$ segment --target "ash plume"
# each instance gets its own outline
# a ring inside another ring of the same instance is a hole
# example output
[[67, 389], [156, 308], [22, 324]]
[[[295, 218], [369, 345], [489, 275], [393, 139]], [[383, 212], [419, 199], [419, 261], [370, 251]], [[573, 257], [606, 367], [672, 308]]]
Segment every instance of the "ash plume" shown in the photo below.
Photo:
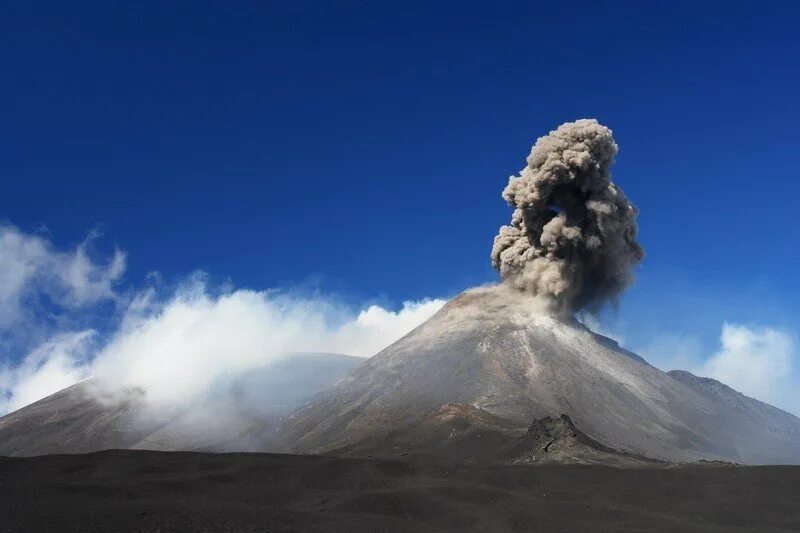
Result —
[[610, 167], [618, 150], [611, 130], [590, 118], [564, 124], [537, 140], [520, 175], [511, 177], [502, 197], [514, 208], [510, 226], [502, 226], [495, 239], [491, 255], [492, 262], [506, 284], [544, 300], [554, 312], [571, 313], [583, 309], [595, 309], [620, 294], [632, 281], [632, 268], [644, 258], [644, 250], [637, 240], [637, 210], [628, 200], [620, 187], [611, 181]]

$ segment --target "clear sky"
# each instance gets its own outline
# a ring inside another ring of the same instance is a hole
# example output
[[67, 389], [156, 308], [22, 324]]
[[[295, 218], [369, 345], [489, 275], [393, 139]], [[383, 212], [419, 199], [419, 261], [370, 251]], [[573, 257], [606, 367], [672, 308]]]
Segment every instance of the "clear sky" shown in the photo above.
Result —
[[640, 238], [648, 253], [634, 286], [600, 326], [666, 367], [674, 358], [696, 366], [718, 349], [723, 323], [777, 331], [796, 344], [799, 299], [800, 203], [796, 194], [800, 107], [800, 2], [688, 2], [222, 2], [13, 2], [0, 15], [0, 117], [0, 220], [24, 233], [44, 236], [55, 249], [72, 249], [92, 231], [103, 232], [86, 250], [100, 262], [117, 247], [127, 252], [126, 272], [114, 282], [131, 290], [144, 285], [150, 271], [175, 284], [198, 269], [240, 288], [309, 287], [352, 301], [379, 301], [394, 309], [403, 301], [450, 296], [469, 286], [497, 279], [488, 259], [492, 238], [511, 213], [499, 195], [509, 176], [520, 170], [534, 140], [565, 121], [591, 116], [613, 129], [620, 149], [613, 177], [640, 210]]

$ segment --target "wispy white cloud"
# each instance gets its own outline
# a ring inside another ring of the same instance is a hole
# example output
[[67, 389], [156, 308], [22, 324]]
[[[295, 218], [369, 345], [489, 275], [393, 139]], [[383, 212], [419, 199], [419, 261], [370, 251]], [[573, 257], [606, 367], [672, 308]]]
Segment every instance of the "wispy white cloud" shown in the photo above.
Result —
[[106, 264], [99, 264], [92, 261], [87, 252], [88, 242], [96, 236], [92, 234], [89, 238], [77, 246], [73, 251], [59, 257], [54, 257], [51, 263], [54, 274], [64, 289], [64, 296], [68, 305], [77, 306], [94, 303], [103, 300], [116, 298], [114, 286], [120, 279], [124, 273], [126, 266], [126, 254], [118, 248]]
[[30, 289], [30, 284], [41, 268], [48, 255], [47, 242], [43, 239], [36, 236], [23, 234], [14, 227], [6, 226], [0, 226], [0, 327], [11, 325], [20, 319], [22, 303], [27, 293]]
[[98, 234], [93, 232], [82, 242], [72, 249], [57, 250], [49, 240], [39, 235], [26, 233], [11, 225], [0, 225], [0, 330], [37, 319], [32, 314], [35, 308], [34, 304], [44, 294], [57, 305], [67, 308], [75, 308], [115, 298], [114, 286], [121, 278], [125, 270], [126, 258], [124, 251], [116, 250], [108, 261], [96, 262], [88, 255], [88, 248]]

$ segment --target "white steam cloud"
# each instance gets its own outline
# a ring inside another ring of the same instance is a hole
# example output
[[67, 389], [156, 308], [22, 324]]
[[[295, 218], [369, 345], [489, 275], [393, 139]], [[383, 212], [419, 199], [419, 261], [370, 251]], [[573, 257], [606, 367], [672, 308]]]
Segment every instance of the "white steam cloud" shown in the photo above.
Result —
[[514, 209], [510, 225], [502, 227], [495, 239], [491, 255], [493, 264], [507, 284], [543, 300], [555, 311], [569, 313], [586, 308], [593, 309], [621, 293], [632, 281], [632, 268], [643, 259], [644, 252], [637, 240], [636, 209], [626, 198], [621, 188], [611, 181], [610, 167], [618, 150], [610, 129], [589, 118], [562, 125], [537, 140], [527, 160], [527, 164], [518, 177], [512, 176], [502, 196]]
[[59, 335], [33, 350], [18, 366], [0, 373], [0, 390], [6, 398], [0, 410], [9, 411], [31, 403], [88, 376], [95, 376], [107, 392], [141, 389], [150, 404], [177, 408], [192, 402], [204, 402], [218, 383], [263, 368], [293, 352], [333, 352], [367, 357], [374, 354], [398, 339], [435, 313], [445, 302], [437, 299], [406, 303], [396, 312], [374, 305], [356, 313], [350, 307], [325, 298], [302, 298], [275, 291], [236, 290], [220, 295], [211, 295], [204, 283], [196, 281], [181, 288], [174, 296], [163, 302], [157, 302], [153, 291], [146, 291], [130, 302], [119, 328], [100, 349], [96, 349], [95, 332], [89, 331]]
[[374, 305], [355, 315], [346, 307], [324, 298], [304, 299], [273, 291], [237, 290], [214, 298], [202, 283], [194, 283], [180, 291], [174, 298], [153, 312], [130, 313], [121, 329], [97, 356], [92, 366], [92, 375], [119, 388], [139, 388], [145, 391], [149, 400], [159, 403], [179, 404], [193, 400], [210, 390], [219, 378], [240, 374], [262, 367], [292, 352], [330, 352], [361, 356], [371, 356], [398, 339], [431, 316], [444, 304], [444, 300], [427, 300], [420, 302], [407, 302], [396, 313]]

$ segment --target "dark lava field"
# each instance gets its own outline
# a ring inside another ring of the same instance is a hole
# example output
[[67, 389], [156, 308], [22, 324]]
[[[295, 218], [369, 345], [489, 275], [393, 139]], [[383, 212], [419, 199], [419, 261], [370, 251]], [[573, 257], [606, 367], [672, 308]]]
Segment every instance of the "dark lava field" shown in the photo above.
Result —
[[657, 531], [800, 531], [800, 467], [703, 465], [624, 468], [572, 465], [516, 466], [483, 464], [444, 466], [427, 462], [243, 453], [223, 454], [138, 451], [110, 451], [87, 454], [10, 458], [0, 457], [0, 531], [526, 531], [607, 531], [620, 530]]

